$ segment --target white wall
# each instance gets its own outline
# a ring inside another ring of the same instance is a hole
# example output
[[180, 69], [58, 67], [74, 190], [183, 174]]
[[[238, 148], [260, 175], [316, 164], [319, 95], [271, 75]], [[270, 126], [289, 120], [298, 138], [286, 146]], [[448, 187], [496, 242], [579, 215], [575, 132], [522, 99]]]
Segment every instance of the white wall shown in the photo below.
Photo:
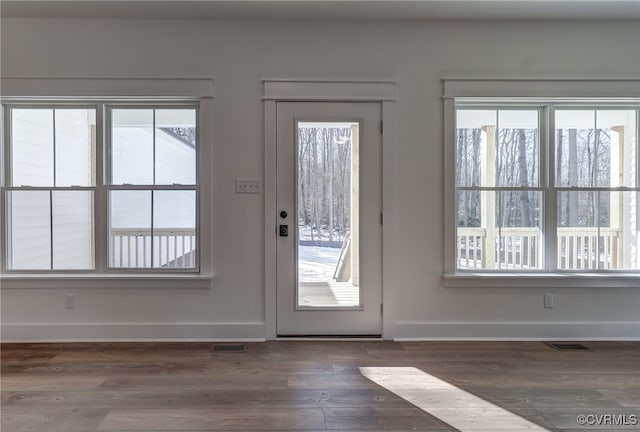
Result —
[[[392, 285], [395, 338], [467, 337], [544, 338], [640, 338], [640, 289], [444, 288], [441, 283], [443, 215], [438, 203], [443, 198], [441, 77], [640, 77], [640, 26], [638, 22], [373, 22], [179, 21], [6, 19], [2, 23], [2, 75], [18, 77], [156, 77], [215, 76], [216, 91], [212, 174], [214, 182], [213, 238], [215, 281], [212, 290], [150, 289], [77, 289], [77, 310], [65, 310], [63, 296], [68, 290], [2, 290], [3, 336], [10, 339], [187, 338], [264, 338], [264, 310], [263, 201], [260, 195], [235, 195], [234, 179], [263, 176], [263, 107], [261, 101], [263, 78], [392, 78], [398, 82], [398, 134], [393, 154], [393, 226], [384, 226], [394, 235], [395, 279]], [[555, 293], [555, 309], [542, 309], [543, 292]]]

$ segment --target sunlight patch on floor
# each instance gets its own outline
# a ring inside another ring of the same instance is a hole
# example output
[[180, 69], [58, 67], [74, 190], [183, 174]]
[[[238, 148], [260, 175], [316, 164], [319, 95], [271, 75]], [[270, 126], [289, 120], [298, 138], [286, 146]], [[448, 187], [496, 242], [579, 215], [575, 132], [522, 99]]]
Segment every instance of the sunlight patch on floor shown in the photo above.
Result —
[[399, 396], [431, 415], [446, 423], [462, 432], [475, 432], [487, 430], [503, 430], [513, 432], [548, 432], [548, 430], [511, 412], [414, 367], [359, 367], [362, 375], [384, 388]]

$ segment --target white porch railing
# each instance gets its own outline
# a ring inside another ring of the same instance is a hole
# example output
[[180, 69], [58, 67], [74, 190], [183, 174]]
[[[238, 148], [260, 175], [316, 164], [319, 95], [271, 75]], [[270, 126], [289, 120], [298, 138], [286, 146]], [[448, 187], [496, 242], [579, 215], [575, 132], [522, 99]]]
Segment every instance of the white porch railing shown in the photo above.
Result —
[[[153, 267], [176, 268], [195, 268], [195, 263], [196, 238], [194, 229], [172, 228], [155, 228], [153, 232]], [[110, 267], [135, 268], [147, 268], [152, 267], [151, 262], [152, 234], [150, 229], [126, 228], [111, 229], [110, 248]]]
[[[471, 228], [459, 227], [457, 241], [457, 268], [533, 269], [542, 268], [540, 231], [536, 228], [504, 228], [494, 230], [496, 234], [493, 261], [486, 251], [490, 250], [485, 228]], [[598, 228], [562, 228], [558, 228], [557, 245], [558, 268], [569, 270], [608, 269], [621, 268], [620, 237], [620, 231], [612, 228], [600, 228], [598, 233]]]
[[622, 254], [620, 248], [622, 245], [620, 240], [621, 232], [614, 228], [600, 228], [598, 233], [598, 228], [559, 228], [557, 240], [558, 256], [558, 264], [560, 269], [615, 269], [622, 268]]

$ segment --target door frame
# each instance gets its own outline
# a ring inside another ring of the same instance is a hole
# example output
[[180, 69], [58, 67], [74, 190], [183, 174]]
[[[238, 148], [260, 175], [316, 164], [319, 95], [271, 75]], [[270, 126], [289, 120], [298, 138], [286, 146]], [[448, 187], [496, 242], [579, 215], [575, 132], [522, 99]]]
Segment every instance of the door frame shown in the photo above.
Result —
[[394, 245], [392, 230], [394, 220], [392, 180], [394, 176], [393, 151], [396, 125], [396, 82], [391, 80], [294, 80], [264, 79], [263, 87], [265, 152], [264, 157], [264, 195], [265, 317], [265, 339], [270, 340], [277, 339], [277, 282], [276, 259], [276, 200], [277, 102], [376, 102], [381, 104], [382, 110], [382, 143], [382, 210], [383, 214], [382, 237], [382, 300], [384, 306], [382, 312], [382, 339], [393, 339], [393, 296], [390, 291], [392, 286], [394, 267], [393, 255]]

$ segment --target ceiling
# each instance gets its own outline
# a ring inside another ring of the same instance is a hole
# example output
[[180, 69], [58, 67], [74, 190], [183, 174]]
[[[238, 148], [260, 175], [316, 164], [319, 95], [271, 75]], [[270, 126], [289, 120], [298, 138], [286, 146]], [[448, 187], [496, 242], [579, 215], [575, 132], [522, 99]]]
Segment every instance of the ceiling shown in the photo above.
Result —
[[128, 1], [116, 0], [1, 0], [0, 5], [0, 17], [58, 18], [122, 18], [145, 19], [332, 19], [364, 20], [459, 19], [489, 19], [512, 20], [543, 19], [627, 19], [640, 20], [640, 0], [414, 0], [410, 1], [398, 0], [276, 0], [132, 0]]

